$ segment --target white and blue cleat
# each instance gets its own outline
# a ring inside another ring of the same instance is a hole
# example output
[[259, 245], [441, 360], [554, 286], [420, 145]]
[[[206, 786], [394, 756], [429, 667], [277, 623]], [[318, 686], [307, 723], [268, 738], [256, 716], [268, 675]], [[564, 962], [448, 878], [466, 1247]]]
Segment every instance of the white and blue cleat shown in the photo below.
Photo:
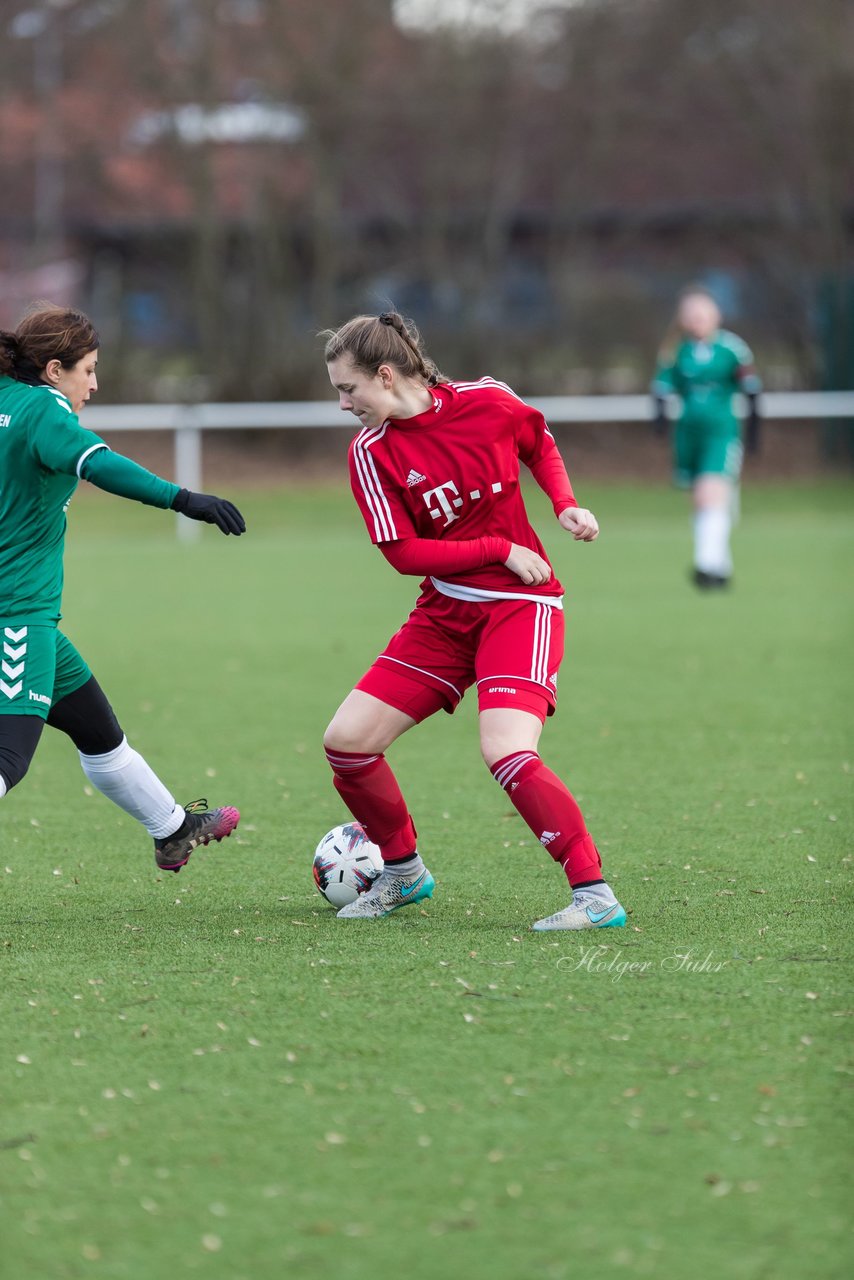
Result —
[[626, 912], [616, 899], [608, 900], [589, 891], [579, 890], [573, 894], [572, 902], [563, 910], [536, 922], [531, 927], [535, 931], [577, 930], [626, 926]]
[[395, 874], [385, 870], [374, 883], [371, 888], [337, 912], [337, 919], [376, 919], [384, 917], [399, 909], [431, 898], [435, 887], [435, 880], [426, 868], [417, 875], [409, 877]]

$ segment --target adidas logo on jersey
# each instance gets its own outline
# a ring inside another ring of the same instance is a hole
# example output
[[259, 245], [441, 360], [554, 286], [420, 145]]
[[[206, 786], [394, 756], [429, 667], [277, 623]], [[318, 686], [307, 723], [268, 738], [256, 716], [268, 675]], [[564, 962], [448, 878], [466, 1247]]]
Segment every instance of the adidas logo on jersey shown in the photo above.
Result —
[[426, 481], [427, 477], [413, 469], [410, 469], [406, 482], [409, 488], [413, 487], [418, 484]]

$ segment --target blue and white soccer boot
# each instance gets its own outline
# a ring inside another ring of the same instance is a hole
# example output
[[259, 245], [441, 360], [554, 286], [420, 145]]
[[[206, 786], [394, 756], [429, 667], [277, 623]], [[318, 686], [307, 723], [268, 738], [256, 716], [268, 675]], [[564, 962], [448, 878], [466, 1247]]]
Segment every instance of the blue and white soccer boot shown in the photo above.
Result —
[[385, 869], [369, 890], [338, 911], [337, 919], [376, 919], [384, 917], [401, 908], [421, 902], [432, 897], [436, 882], [425, 867], [421, 872], [410, 876], [395, 874]]
[[535, 931], [577, 930], [626, 926], [626, 912], [609, 890], [607, 896], [597, 895], [591, 888], [574, 891], [572, 901], [564, 910], [537, 921], [531, 927]]

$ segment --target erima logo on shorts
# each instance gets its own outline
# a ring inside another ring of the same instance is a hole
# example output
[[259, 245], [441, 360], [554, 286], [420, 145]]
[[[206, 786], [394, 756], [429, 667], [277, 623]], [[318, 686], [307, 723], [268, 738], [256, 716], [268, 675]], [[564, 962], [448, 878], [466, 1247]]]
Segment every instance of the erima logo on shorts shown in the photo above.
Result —
[[34, 701], [49, 706], [51, 705], [51, 698], [46, 695], [37, 693], [30, 689], [28, 695], [30, 701]]
[[488, 693], [498, 693], [517, 694], [517, 689], [512, 687], [502, 686], [494, 686], [489, 688]]

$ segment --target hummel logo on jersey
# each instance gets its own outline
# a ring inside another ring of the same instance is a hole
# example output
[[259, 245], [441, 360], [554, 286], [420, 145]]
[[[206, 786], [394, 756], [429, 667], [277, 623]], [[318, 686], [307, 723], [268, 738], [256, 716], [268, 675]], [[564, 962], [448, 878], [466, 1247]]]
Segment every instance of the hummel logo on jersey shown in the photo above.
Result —
[[427, 478], [423, 475], [412, 468], [407, 477], [406, 483], [409, 488], [413, 487], [420, 483], [425, 482]]
[[540, 838], [540, 843], [547, 846], [561, 834], [558, 830], [558, 832], [544, 831]]

